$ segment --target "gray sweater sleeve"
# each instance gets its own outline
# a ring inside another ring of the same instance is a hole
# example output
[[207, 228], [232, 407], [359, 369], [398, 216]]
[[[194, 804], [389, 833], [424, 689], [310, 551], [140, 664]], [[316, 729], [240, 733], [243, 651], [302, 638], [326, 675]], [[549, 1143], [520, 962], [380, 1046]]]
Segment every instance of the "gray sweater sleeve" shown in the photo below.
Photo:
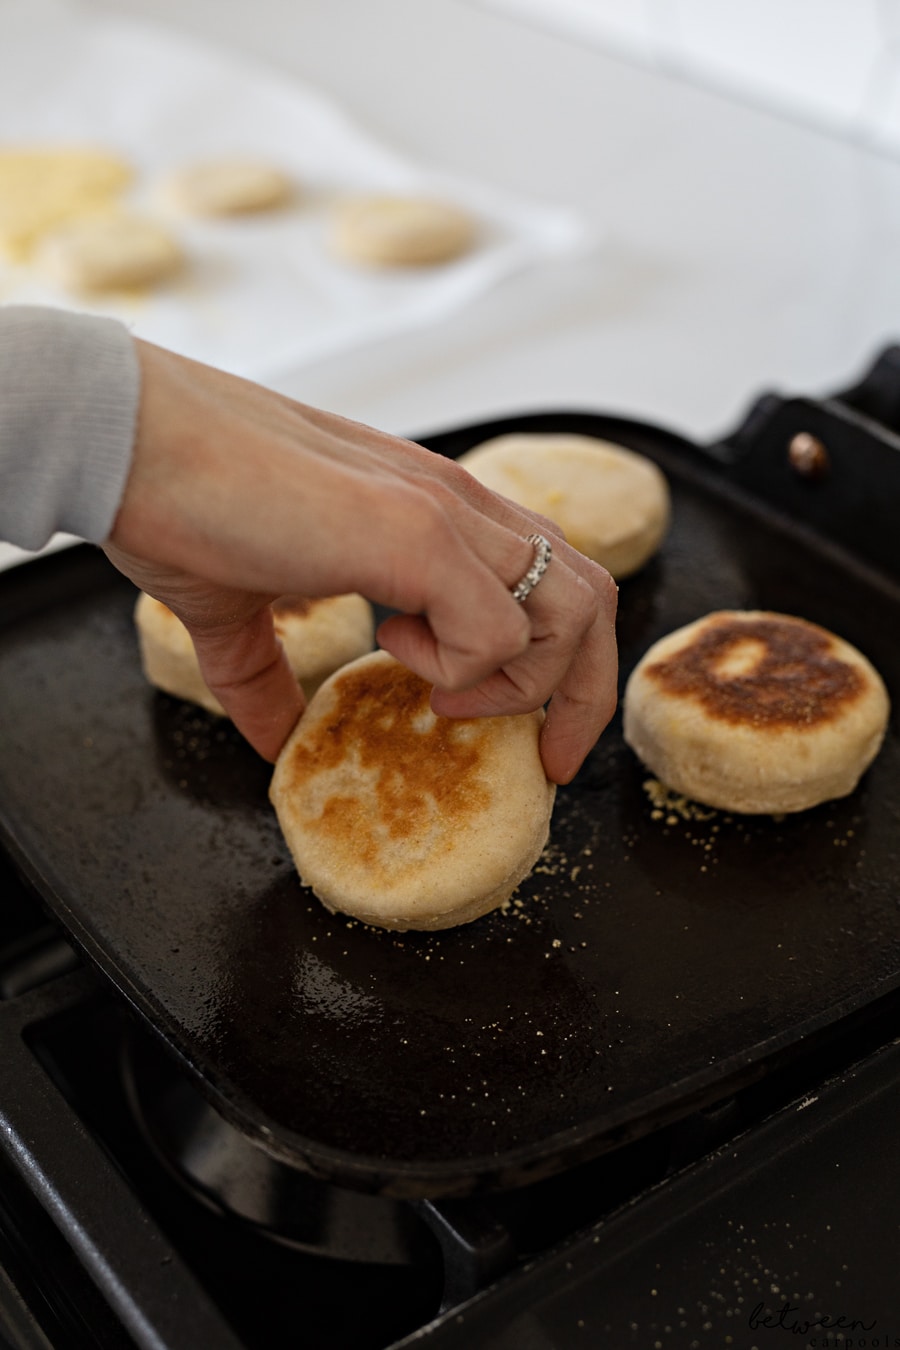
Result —
[[136, 423], [140, 380], [136, 349], [127, 328], [116, 320], [33, 306], [0, 306], [0, 538], [26, 549], [41, 549], [58, 530], [100, 544], [110, 534], [123, 493], [130, 465]]

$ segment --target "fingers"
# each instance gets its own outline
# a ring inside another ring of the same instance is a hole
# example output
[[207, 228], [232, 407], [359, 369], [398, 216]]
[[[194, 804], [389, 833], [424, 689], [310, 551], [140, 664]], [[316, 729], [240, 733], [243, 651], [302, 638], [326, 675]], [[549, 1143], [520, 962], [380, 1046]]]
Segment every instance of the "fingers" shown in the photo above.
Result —
[[[560, 783], [570, 781], [611, 717], [616, 701], [615, 585], [609, 573], [570, 547], [539, 518], [469, 482], [469, 477], [453, 466], [455, 476], [426, 493], [433, 515], [424, 517], [424, 534], [417, 540], [399, 526], [407, 552], [402, 565], [420, 587], [414, 602], [398, 606], [407, 612], [382, 624], [377, 637], [383, 647], [434, 685], [431, 705], [438, 714], [463, 717], [520, 713], [550, 704], [541, 740], [542, 761], [549, 778]], [[533, 562], [534, 551], [526, 536], [544, 526], [554, 543], [549, 569], [523, 605], [515, 604], [509, 591]], [[464, 546], [454, 567], [442, 531], [448, 520]], [[514, 617], [524, 625], [518, 643], [510, 646]]]
[[617, 650], [613, 604], [611, 614], [605, 606], [583, 642], [575, 653], [565, 675], [551, 697], [541, 735], [541, 756], [548, 778], [559, 784], [570, 782], [615, 712], [617, 697]]
[[[528, 644], [514, 658], [498, 663], [485, 678], [467, 687], [436, 682], [431, 704], [436, 712], [452, 716], [479, 716], [525, 712], [549, 703], [541, 741], [542, 758], [548, 777], [559, 783], [570, 781], [613, 714], [616, 702], [617, 670], [615, 627], [617, 588], [607, 571], [565, 543], [554, 524], [485, 489], [455, 464], [449, 467], [450, 500], [455, 500], [454, 520], [470, 546], [503, 581], [505, 608], [512, 604], [528, 620]], [[533, 562], [533, 549], [526, 537], [537, 530], [552, 541], [553, 553], [548, 569], [523, 605], [515, 605], [508, 593]]]
[[305, 707], [305, 700], [276, 633], [268, 596], [218, 586], [190, 574], [131, 555], [109, 542], [103, 548], [112, 563], [139, 587], [165, 604], [181, 620], [190, 635], [205, 682], [239, 730], [262, 757], [273, 763]]
[[383, 512], [397, 516], [387, 533], [394, 546], [381, 549], [371, 596], [402, 612], [382, 624], [378, 632], [379, 644], [427, 681], [445, 690], [463, 690], [476, 684], [504, 664], [525, 654], [531, 641], [530, 623], [520, 607], [514, 604], [493, 562], [498, 555], [531, 556], [531, 546], [487, 518], [481, 522], [481, 551], [474, 550], [459, 529], [439, 491], [429, 494], [417, 488], [398, 491], [395, 487], [383, 503]]
[[270, 608], [266, 605], [251, 617], [236, 623], [219, 624], [214, 627], [188, 625], [204, 679], [238, 729], [263, 758], [273, 763], [305, 707], [304, 696], [275, 632]]
[[616, 587], [608, 573], [560, 541], [554, 543], [554, 554], [546, 574], [521, 608], [530, 620], [531, 635], [527, 651], [472, 688], [461, 692], [435, 690], [431, 703], [436, 712], [451, 716], [479, 716], [524, 712], [549, 703], [541, 738], [542, 760], [548, 777], [559, 784], [570, 781], [612, 716], [616, 704], [617, 662], [615, 633]]

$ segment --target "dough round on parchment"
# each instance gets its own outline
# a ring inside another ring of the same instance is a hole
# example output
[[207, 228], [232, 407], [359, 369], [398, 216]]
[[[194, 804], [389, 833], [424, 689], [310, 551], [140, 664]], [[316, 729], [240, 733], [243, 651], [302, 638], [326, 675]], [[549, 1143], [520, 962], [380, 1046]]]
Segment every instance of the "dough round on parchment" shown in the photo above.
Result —
[[387, 654], [378, 651], [338, 671], [316, 694], [278, 758], [269, 794], [301, 879], [328, 908], [382, 928], [435, 930], [470, 922], [505, 902], [535, 864], [547, 842], [555, 790], [544, 774], [537, 745], [544, 712], [463, 721], [434, 715], [430, 707], [430, 686]]
[[87, 145], [14, 145], [0, 146], [0, 251], [16, 261], [25, 261], [44, 235], [75, 219], [114, 209], [133, 179], [133, 167], [117, 154], [103, 148]]
[[331, 249], [338, 256], [350, 262], [380, 266], [413, 266], [434, 264], [454, 259], [468, 250], [474, 242], [475, 228], [473, 219], [467, 212], [450, 203], [434, 199], [385, 195], [350, 198], [339, 204], [334, 213], [331, 234]]
[[799, 618], [763, 611], [719, 611], [663, 637], [649, 649], [630, 676], [624, 694], [624, 738], [641, 760], [667, 786], [705, 805], [736, 812], [770, 814], [796, 812], [851, 793], [881, 747], [889, 714], [889, 699], [880, 675], [858, 650], [829, 631]]
[[[360, 595], [350, 594], [318, 599], [286, 596], [272, 603], [274, 624], [291, 666], [308, 700], [326, 677], [345, 664], [370, 651], [374, 644], [374, 615], [370, 604]], [[161, 602], [142, 592], [135, 606], [135, 617], [144, 672], [149, 682], [168, 694], [198, 704], [216, 715], [225, 716], [223, 708], [204, 682], [189, 633], [179, 619]]]
[[293, 195], [293, 183], [287, 174], [275, 166], [250, 159], [226, 159], [184, 166], [170, 175], [161, 186], [161, 193], [166, 203], [178, 211], [192, 216], [213, 217], [247, 214], [271, 210], [285, 205]]
[[548, 516], [559, 525], [570, 545], [606, 568], [618, 580], [637, 571], [658, 548], [670, 522], [670, 499], [667, 481], [656, 465], [646, 457], [602, 439], [580, 434], [556, 433], [512, 433], [486, 441], [460, 456], [458, 462], [484, 485], [523, 506]]
[[36, 262], [47, 277], [72, 292], [96, 292], [153, 286], [169, 279], [183, 267], [184, 255], [178, 243], [164, 226], [150, 219], [121, 215], [100, 216], [76, 220], [46, 235], [38, 248]]

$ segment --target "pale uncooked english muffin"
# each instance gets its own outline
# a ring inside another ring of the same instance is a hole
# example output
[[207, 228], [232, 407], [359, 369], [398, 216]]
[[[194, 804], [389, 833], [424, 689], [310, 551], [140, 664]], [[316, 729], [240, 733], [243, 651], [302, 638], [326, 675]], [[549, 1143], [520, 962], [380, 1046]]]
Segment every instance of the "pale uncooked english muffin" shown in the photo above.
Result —
[[447, 202], [432, 199], [396, 196], [370, 196], [345, 200], [336, 208], [332, 223], [331, 248], [340, 258], [357, 263], [386, 266], [413, 266], [434, 264], [456, 258], [472, 246], [475, 234], [474, 220], [467, 212]]
[[172, 174], [161, 184], [161, 194], [164, 201], [178, 211], [195, 216], [224, 216], [246, 214], [271, 210], [285, 205], [293, 195], [292, 181], [284, 171], [269, 164], [250, 159], [228, 159], [185, 166]]
[[[370, 604], [360, 595], [350, 594], [318, 599], [286, 596], [272, 603], [275, 629], [286, 651], [289, 663], [309, 699], [323, 680], [345, 664], [372, 650], [374, 643], [374, 615]], [[142, 592], [134, 609], [144, 672], [149, 682], [166, 693], [195, 703], [222, 717], [224, 710], [204, 682], [189, 633], [179, 619], [162, 603]]]
[[799, 811], [852, 792], [882, 745], [889, 714], [889, 698], [879, 673], [857, 649], [822, 627], [796, 617], [761, 611], [717, 611], [662, 638], [649, 649], [627, 681], [624, 697], [624, 736], [639, 758], [668, 787], [708, 806], [742, 813], [779, 814]]
[[164, 226], [152, 220], [134, 216], [113, 215], [86, 218], [73, 221], [46, 235], [37, 249], [36, 263], [49, 279], [74, 292], [93, 292], [153, 286], [169, 279], [184, 266], [184, 256], [178, 243]]
[[544, 775], [538, 745], [543, 712], [465, 721], [438, 716], [430, 708], [431, 687], [384, 652], [376, 652], [344, 668], [322, 685], [278, 758], [269, 793], [301, 879], [327, 907], [381, 928], [435, 930], [470, 922], [505, 902], [537, 862], [548, 838], [555, 788]]
[[14, 145], [0, 148], [0, 250], [16, 261], [23, 261], [46, 233], [70, 221], [114, 208], [133, 179], [132, 167], [119, 156], [99, 147], [63, 145]]
[[484, 485], [523, 506], [550, 517], [562, 530], [571, 546], [603, 566], [618, 580], [636, 572], [657, 550], [667, 530], [670, 516], [670, 499], [667, 481], [656, 465], [646, 457], [602, 439], [580, 434], [556, 433], [514, 433], [492, 438], [460, 456], [458, 462]]

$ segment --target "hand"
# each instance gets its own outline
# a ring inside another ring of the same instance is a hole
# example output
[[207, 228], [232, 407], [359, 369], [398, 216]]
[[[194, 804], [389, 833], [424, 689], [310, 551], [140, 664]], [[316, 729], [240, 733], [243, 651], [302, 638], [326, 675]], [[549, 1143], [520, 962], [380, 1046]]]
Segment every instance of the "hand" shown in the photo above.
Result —
[[[118, 568], [175, 612], [191, 633], [206, 682], [240, 730], [263, 756], [273, 761], [303, 709], [303, 697], [274, 633], [269, 602], [283, 593], [322, 596], [354, 591], [399, 612], [379, 627], [379, 644], [433, 685], [432, 706], [440, 714], [463, 717], [524, 712], [550, 701], [540, 744], [547, 777], [561, 783], [570, 780], [613, 713], [616, 687], [615, 586], [608, 573], [565, 544], [551, 523], [489, 491], [453, 462], [411, 443], [312, 408], [146, 343], [136, 343], [142, 369], [142, 393], [132, 469], [106, 552]], [[533, 562], [528, 533], [552, 535], [554, 552], [548, 572], [523, 606], [508, 593]]]

